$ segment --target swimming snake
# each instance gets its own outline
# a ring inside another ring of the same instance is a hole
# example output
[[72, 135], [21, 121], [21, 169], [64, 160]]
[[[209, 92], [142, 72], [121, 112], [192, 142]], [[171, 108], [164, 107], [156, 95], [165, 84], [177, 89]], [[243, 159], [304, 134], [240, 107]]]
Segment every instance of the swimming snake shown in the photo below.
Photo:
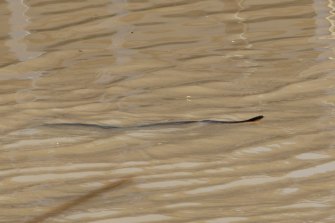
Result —
[[210, 124], [235, 124], [242, 123], [255, 122], [265, 117], [263, 115], [259, 115], [248, 119], [231, 121], [216, 120], [212, 119], [196, 120], [187, 120], [175, 121], [159, 122], [143, 124], [131, 126], [126, 126], [104, 125], [99, 124], [81, 123], [49, 123], [44, 125], [49, 126], [61, 126], [86, 127], [90, 127], [104, 129], [118, 129], [139, 128], [160, 127], [174, 125], [176, 125], [197, 124], [195, 123], [201, 124], [199, 123]]

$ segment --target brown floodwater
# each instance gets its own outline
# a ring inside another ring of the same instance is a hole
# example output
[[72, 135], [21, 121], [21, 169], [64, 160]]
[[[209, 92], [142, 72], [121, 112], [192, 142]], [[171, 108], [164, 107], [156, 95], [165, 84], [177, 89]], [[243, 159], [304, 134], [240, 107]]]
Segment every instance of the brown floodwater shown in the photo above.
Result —
[[[0, 8], [0, 223], [70, 222], [97, 223], [194, 223], [335, 223], [335, 20], [335, 2], [330, 0], [88, 0], [1, 0]], [[184, 124], [173, 123], [181, 121], [214, 120], [230, 121], [247, 119], [258, 115], [264, 115], [264, 119], [254, 122], [230, 124], [199, 122]], [[154, 125], [163, 122], [173, 122], [169, 125]]]

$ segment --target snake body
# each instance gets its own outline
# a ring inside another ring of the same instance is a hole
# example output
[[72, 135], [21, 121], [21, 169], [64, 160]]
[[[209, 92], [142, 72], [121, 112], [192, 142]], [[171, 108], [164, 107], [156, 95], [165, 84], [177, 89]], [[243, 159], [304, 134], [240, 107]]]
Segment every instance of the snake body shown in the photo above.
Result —
[[83, 123], [62, 123], [44, 124], [47, 126], [60, 126], [79, 127], [90, 127], [102, 129], [116, 129], [141, 128], [160, 127], [174, 125], [198, 124], [202, 123], [205, 124], [234, 124], [243, 123], [254, 122], [260, 120], [265, 117], [263, 115], [259, 115], [248, 119], [232, 121], [214, 120], [210, 119], [198, 120], [188, 120], [174, 121], [160, 122], [143, 124], [131, 126], [126, 126], [104, 125], [97, 124]]

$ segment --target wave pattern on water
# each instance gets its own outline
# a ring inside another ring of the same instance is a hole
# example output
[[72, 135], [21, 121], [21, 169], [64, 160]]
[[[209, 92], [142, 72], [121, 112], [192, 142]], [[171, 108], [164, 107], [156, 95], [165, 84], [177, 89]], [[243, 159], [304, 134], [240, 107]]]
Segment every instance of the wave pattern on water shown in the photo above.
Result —
[[[13, 0], [12, 5], [21, 4], [22, 12], [13, 12], [7, 1], [0, 2], [0, 49], [2, 53], [0, 63], [0, 133], [0, 223], [29, 222], [97, 222], [101, 223], [124, 222], [169, 222], [173, 223], [196, 222], [212, 223], [251, 222], [299, 222], [334, 223], [335, 146], [334, 53], [332, 26], [332, 4], [326, 1], [300, 0], [279, 1], [233, 0], [99, 0], [95, 1], [69, 0]], [[243, 120], [261, 114], [266, 116], [260, 122], [220, 125], [206, 123], [114, 129], [94, 128], [94, 126], [140, 126], [146, 123], [174, 122], [180, 120]], [[47, 123], [82, 123], [78, 125], [44, 125]], [[13, 23], [18, 15], [26, 20], [24, 24]], [[131, 179], [125, 183], [114, 189], [114, 182], [123, 182], [123, 179]], [[15, 44], [25, 46], [20, 50], [13, 48]]]

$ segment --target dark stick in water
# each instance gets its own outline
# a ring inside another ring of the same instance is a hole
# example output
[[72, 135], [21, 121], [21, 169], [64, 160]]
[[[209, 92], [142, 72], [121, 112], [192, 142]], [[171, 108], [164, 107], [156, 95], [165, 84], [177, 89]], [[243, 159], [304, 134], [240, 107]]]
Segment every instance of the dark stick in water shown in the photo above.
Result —
[[67, 126], [88, 127], [92, 127], [104, 129], [115, 129], [132, 128], [136, 128], [155, 127], [171, 125], [176, 125], [193, 124], [198, 123], [219, 124], [236, 124], [240, 123], [255, 122], [265, 117], [263, 115], [259, 115], [249, 119], [233, 121], [228, 121], [207, 119], [203, 120], [193, 120], [175, 121], [161, 122], [145, 124], [137, 125], [133, 126], [129, 126], [121, 127], [123, 126], [103, 125], [96, 124], [78, 123], [63, 123], [45, 124], [48, 126]]
[[58, 215], [64, 212], [73, 207], [85, 202], [90, 199], [108, 191], [116, 188], [126, 183], [130, 183], [130, 179], [122, 179], [122, 180], [104, 185], [104, 186], [96, 190], [91, 191], [86, 194], [66, 203], [55, 208], [37, 217], [26, 222], [27, 223], [38, 223], [43, 222], [47, 219]]

